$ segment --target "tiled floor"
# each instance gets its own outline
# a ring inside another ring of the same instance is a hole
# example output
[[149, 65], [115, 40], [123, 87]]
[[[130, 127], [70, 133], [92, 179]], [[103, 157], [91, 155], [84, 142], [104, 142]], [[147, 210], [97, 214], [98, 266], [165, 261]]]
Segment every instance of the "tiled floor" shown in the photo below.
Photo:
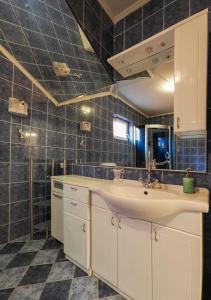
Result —
[[18, 241], [10, 243], [0, 246], [0, 300], [10, 300], [48, 300], [92, 300], [96, 299], [119, 300], [124, 299], [104, 283], [93, 276], [88, 276], [87, 274], [65, 258], [63, 251], [63, 247], [59, 242], [51, 238], [47, 240], [32, 240], [24, 242]]

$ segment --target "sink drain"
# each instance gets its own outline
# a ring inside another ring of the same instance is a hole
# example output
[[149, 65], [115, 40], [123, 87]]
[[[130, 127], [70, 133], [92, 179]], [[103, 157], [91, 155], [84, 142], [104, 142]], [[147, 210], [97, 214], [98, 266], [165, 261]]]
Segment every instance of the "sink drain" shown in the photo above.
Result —
[[148, 192], [146, 191], [144, 191], [144, 195], [148, 195]]

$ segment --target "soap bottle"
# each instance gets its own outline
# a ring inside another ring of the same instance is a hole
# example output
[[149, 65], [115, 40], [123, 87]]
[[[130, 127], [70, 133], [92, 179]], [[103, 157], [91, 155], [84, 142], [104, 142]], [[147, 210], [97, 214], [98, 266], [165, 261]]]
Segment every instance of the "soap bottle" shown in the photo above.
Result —
[[185, 177], [183, 179], [183, 191], [184, 193], [188, 193], [190, 194], [194, 193], [194, 178], [190, 177], [190, 171], [191, 169], [189, 168], [185, 171], [187, 171], [187, 173]]

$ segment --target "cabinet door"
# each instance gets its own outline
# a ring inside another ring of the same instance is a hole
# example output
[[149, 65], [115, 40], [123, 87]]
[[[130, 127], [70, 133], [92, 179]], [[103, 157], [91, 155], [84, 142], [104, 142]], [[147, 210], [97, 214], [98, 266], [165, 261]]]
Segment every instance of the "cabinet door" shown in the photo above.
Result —
[[63, 197], [60, 195], [52, 194], [51, 199], [51, 233], [53, 237], [54, 237], [61, 242], [63, 242]]
[[92, 253], [93, 270], [94, 272], [114, 285], [117, 286], [117, 237], [116, 216], [111, 211], [96, 207], [92, 206]]
[[119, 221], [118, 224], [118, 288], [130, 297], [136, 300], [152, 300], [151, 256], [151, 223], [146, 222], [129, 218], [122, 216], [118, 216]]
[[207, 88], [207, 68], [208, 46], [208, 18], [207, 13], [194, 19], [175, 29], [175, 52], [174, 61], [175, 83], [174, 108], [174, 130], [176, 133], [191, 132], [191, 131], [206, 132], [206, 110]]
[[201, 299], [202, 255], [202, 242], [200, 237], [189, 234], [158, 225], [153, 225], [152, 234], [153, 234], [152, 245], [153, 281], [153, 300], [197, 300]]
[[64, 229], [65, 227], [64, 234], [64, 253], [74, 260], [79, 264], [85, 268], [88, 268], [88, 259], [87, 254], [88, 256], [87, 247], [87, 237], [89, 228], [88, 227], [88, 222], [84, 220], [67, 213], [64, 213]]

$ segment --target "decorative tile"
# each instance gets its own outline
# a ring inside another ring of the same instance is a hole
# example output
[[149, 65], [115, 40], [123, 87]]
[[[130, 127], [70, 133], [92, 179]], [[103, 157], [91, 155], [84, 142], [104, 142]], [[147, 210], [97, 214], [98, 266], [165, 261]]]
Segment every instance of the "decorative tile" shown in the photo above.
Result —
[[1, 254], [0, 257], [0, 270], [4, 269], [11, 261], [14, 257], [16, 255], [14, 254]]
[[20, 281], [27, 269], [27, 267], [18, 267], [20, 268], [16, 268], [6, 269], [0, 272], [0, 290], [5, 289], [7, 289], [12, 288], [17, 286], [17, 285]]
[[4, 246], [0, 251], [0, 254], [12, 254], [16, 253], [23, 247], [24, 243], [25, 242], [16, 242], [12, 243], [9, 243]]
[[84, 277], [89, 275], [84, 271], [78, 267], [76, 266], [74, 275], [75, 279], [77, 277]]
[[89, 277], [86, 277], [74, 278], [72, 281], [71, 289], [70, 294], [70, 300], [76, 300], [80, 299], [93, 300], [97, 298], [98, 297], [97, 284], [97, 278], [93, 276]]
[[31, 252], [38, 251], [40, 250], [45, 242], [45, 240], [31, 240], [26, 243], [25, 244], [20, 250], [19, 253]]
[[115, 295], [119, 294], [118, 293], [106, 284], [103, 281], [99, 280], [98, 285], [98, 292], [99, 298], [107, 297]]
[[56, 260], [57, 262], [66, 261], [68, 260], [66, 259], [65, 256], [63, 249], [60, 249]]
[[10, 296], [13, 291], [13, 289], [7, 289], [3, 290], [0, 290], [0, 299], [3, 300], [8, 300]]
[[32, 284], [34, 285], [21, 286], [17, 287], [14, 291], [10, 297], [10, 300], [39, 300], [44, 287], [44, 284]]
[[[51, 264], [47, 264], [45, 265], [33, 266], [29, 267], [28, 271], [26, 273], [21, 281], [19, 285], [21, 286], [31, 284], [42, 283], [46, 281], [49, 273], [51, 269], [52, 265]], [[7, 269], [7, 270], [11, 270], [10, 269]], [[12, 270], [14, 270], [15, 269], [11, 269]]]
[[58, 255], [58, 249], [49, 249], [47, 250], [40, 250], [35, 257], [31, 264], [32, 265], [38, 265], [47, 264], [51, 264], [55, 262]]
[[50, 239], [46, 241], [42, 248], [42, 250], [47, 249], [59, 249], [61, 247], [61, 243], [55, 239]]
[[26, 266], [30, 265], [30, 264], [34, 258], [37, 253], [38, 252], [31, 252], [27, 253], [18, 253], [11, 261], [7, 266], [7, 268], [12, 268]]
[[[48, 299], [55, 300], [68, 300], [69, 296], [69, 293], [71, 285], [71, 280], [65, 280], [67, 281], [62, 281], [47, 283], [41, 295], [40, 300], [50, 300]], [[79, 298], [77, 299], [79, 300]]]
[[64, 261], [66, 262], [56, 262], [53, 266], [51, 270], [47, 280], [48, 282], [52, 282], [56, 281], [72, 279], [74, 277], [75, 269], [76, 268], [74, 264], [73, 263], [69, 261]]

